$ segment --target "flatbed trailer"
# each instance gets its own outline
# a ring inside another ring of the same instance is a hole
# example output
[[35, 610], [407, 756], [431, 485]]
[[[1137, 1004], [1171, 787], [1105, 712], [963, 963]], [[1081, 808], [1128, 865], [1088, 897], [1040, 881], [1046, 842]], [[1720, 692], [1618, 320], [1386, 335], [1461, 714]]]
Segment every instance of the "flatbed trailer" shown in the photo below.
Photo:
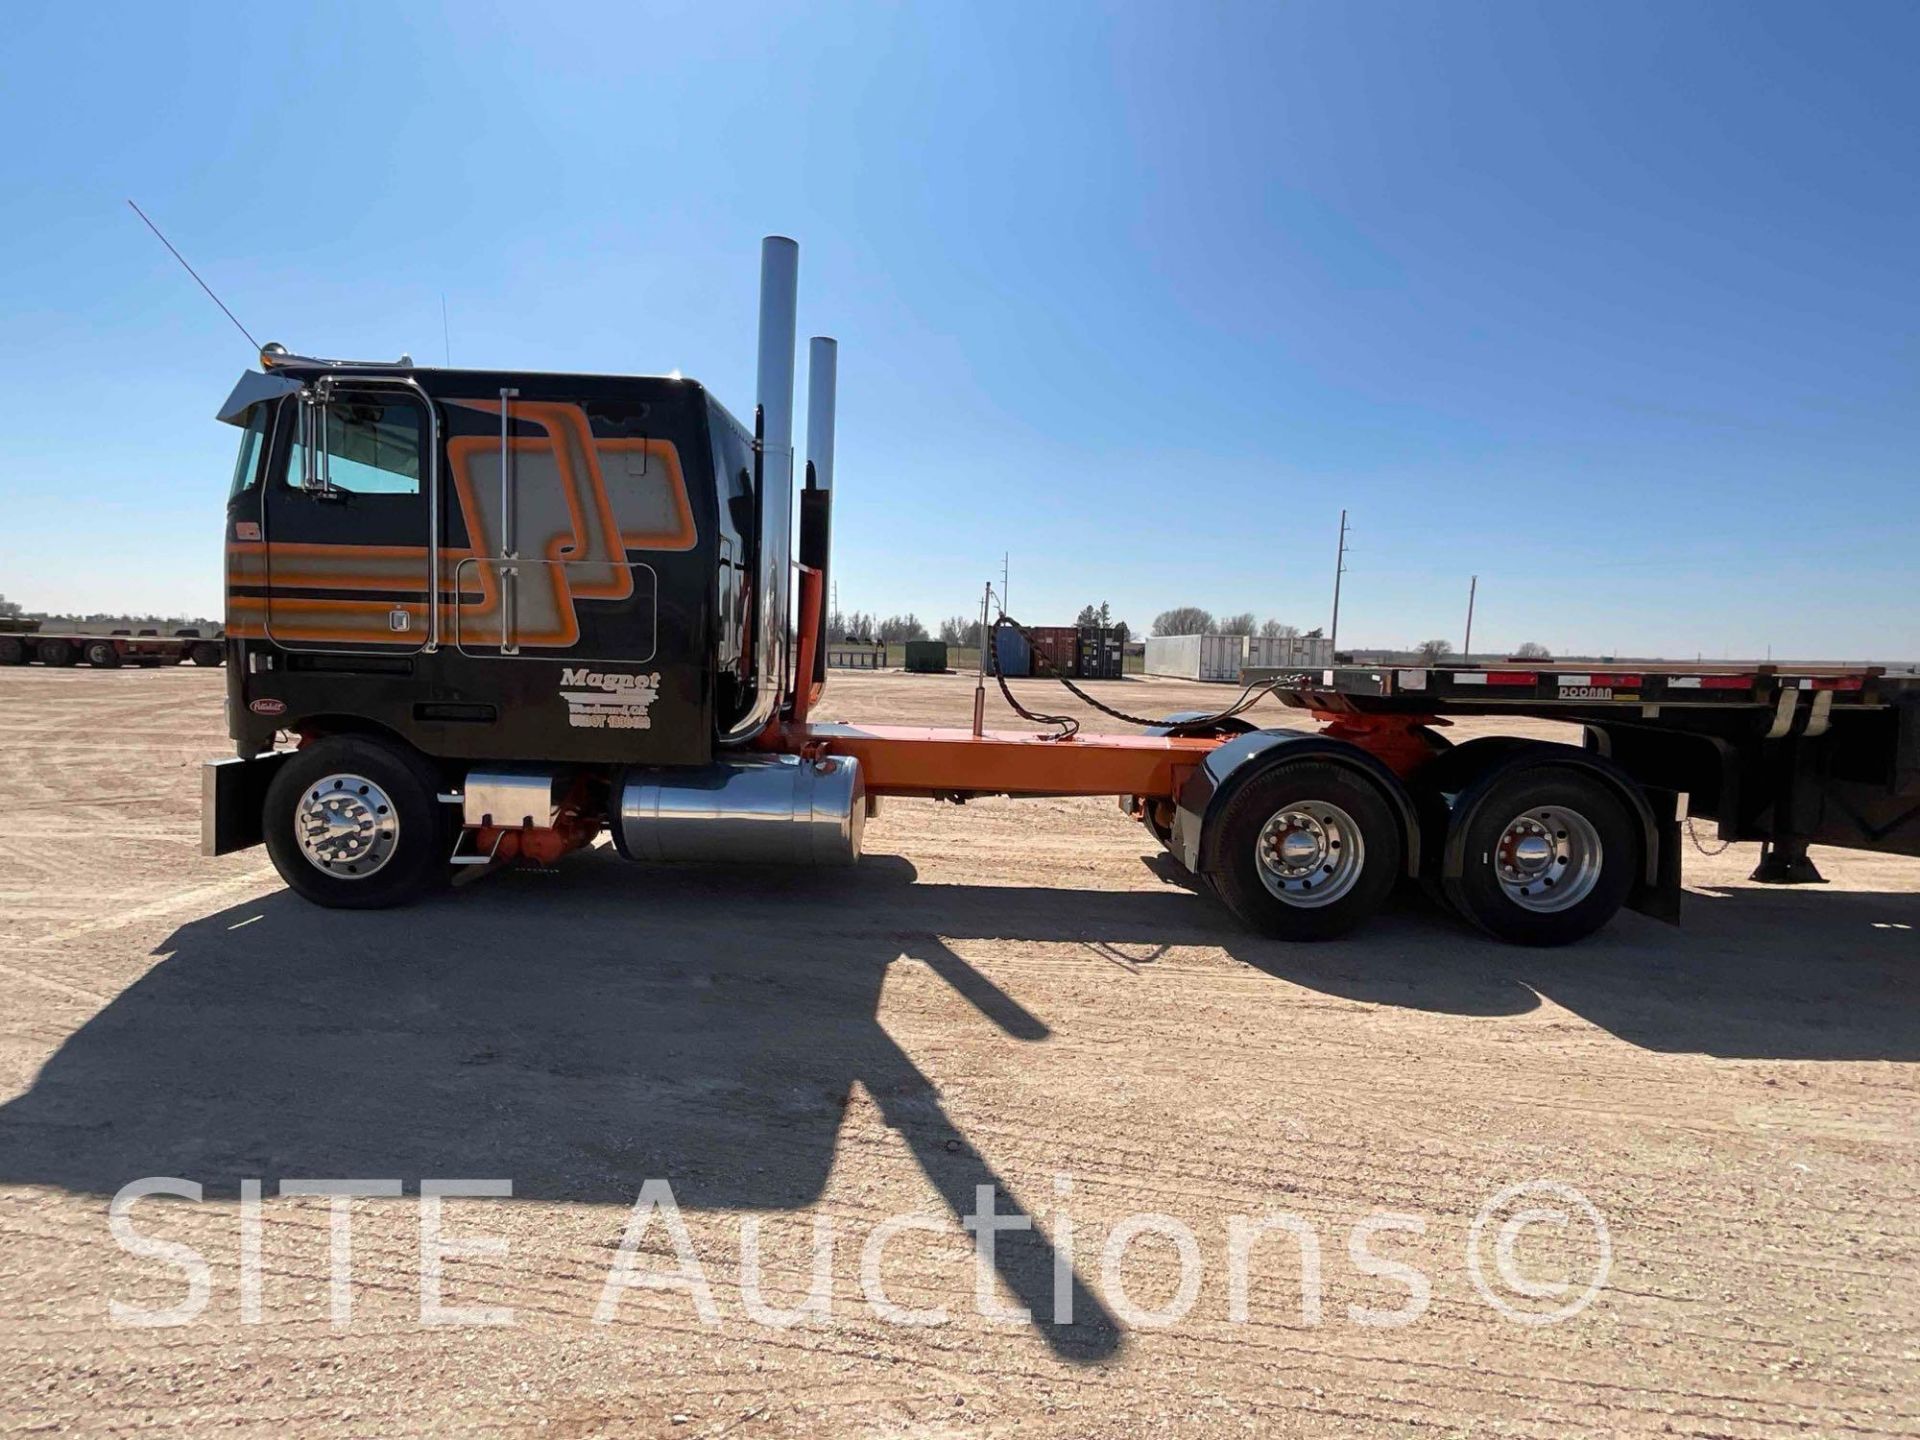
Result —
[[[1684, 793], [1689, 817], [1713, 820], [1721, 842], [1759, 841], [1764, 849], [1753, 879], [1768, 883], [1821, 883], [1806, 849], [1811, 843], [1908, 855], [1920, 854], [1920, 672], [1840, 664], [1560, 663], [1528, 661], [1491, 665], [1338, 667], [1286, 677], [1273, 690], [1280, 702], [1313, 715], [1332, 733], [1378, 747], [1384, 735], [1438, 725], [1455, 716], [1514, 716], [1579, 725], [1584, 750], [1609, 762], [1643, 788]], [[1461, 751], [1513, 751], [1527, 742], [1498, 738], [1469, 742]]]
[[83, 663], [94, 668], [114, 668], [124, 665], [172, 665], [190, 662], [200, 666], [216, 667], [224, 662], [225, 647], [221, 639], [183, 633], [166, 636], [155, 633], [116, 632], [108, 634], [68, 630], [48, 630], [37, 628], [0, 631], [0, 666], [36, 663], [56, 668]]
[[[458, 868], [551, 862], [605, 834], [628, 860], [847, 866], [858, 859], [868, 809], [882, 797], [1107, 796], [1147, 827], [1172, 856], [1254, 929], [1287, 940], [1323, 940], [1364, 922], [1401, 882], [1419, 882], [1488, 933], [1516, 943], [1562, 944], [1593, 932], [1624, 906], [1676, 921], [1680, 905], [1680, 797], [1728, 838], [1762, 840], [1761, 881], [1814, 882], [1809, 842], [1913, 853], [1920, 838], [1920, 680], [1871, 668], [1546, 666], [1329, 669], [1286, 677], [1210, 713], [1149, 718], [1142, 734], [1092, 734], [1007, 698], [1035, 730], [988, 730], [982, 668], [971, 729], [924, 729], [821, 722], [834, 461], [835, 342], [811, 342], [805, 461], [797, 494], [793, 442], [796, 246], [773, 236], [763, 244], [758, 403], [749, 428], [687, 378], [457, 370], [298, 356], [269, 345], [220, 412], [243, 433], [226, 513], [228, 707], [234, 754], [204, 772], [203, 847], [213, 855], [264, 844], [289, 887], [323, 906], [374, 908], [407, 902]], [[1444, 731], [1451, 714], [1521, 714], [1579, 724], [1579, 744], [1494, 736], [1451, 746]], [[1305, 723], [1257, 730], [1245, 713], [1269, 688]]]

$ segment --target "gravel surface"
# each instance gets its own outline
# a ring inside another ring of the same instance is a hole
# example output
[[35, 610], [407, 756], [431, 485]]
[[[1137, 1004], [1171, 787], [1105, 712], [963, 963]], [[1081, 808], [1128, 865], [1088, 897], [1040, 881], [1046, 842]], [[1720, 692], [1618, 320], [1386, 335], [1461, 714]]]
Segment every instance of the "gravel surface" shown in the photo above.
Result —
[[[329, 914], [289, 898], [259, 850], [211, 861], [197, 855], [199, 762], [224, 752], [221, 671], [0, 670], [0, 1378], [0, 1433], [877, 1435], [1614, 1434], [1765, 1436], [1920, 1434], [1920, 862], [1816, 850], [1827, 887], [1753, 887], [1754, 846], [1687, 858], [1684, 926], [1624, 914], [1591, 942], [1553, 953], [1497, 947], [1413, 896], [1348, 942], [1297, 948], [1248, 937], [1107, 800], [889, 802], [866, 830], [867, 859], [841, 876], [641, 869], [599, 848], [548, 872], [497, 874], [404, 912]], [[966, 723], [970, 678], [836, 675], [822, 718]], [[509, 1179], [512, 1198], [441, 1201], [439, 1229], [496, 1248], [444, 1260], [441, 1304], [511, 1310], [509, 1325], [423, 1324], [423, 1180]], [[715, 1323], [690, 1288], [608, 1287], [609, 1277], [687, 1276], [661, 1213], [620, 1248], [648, 1180], [668, 1181]], [[391, 1180], [403, 1193], [350, 1202], [350, 1287], [332, 1293], [330, 1200], [280, 1192], [299, 1179]], [[962, 1222], [982, 1185], [1036, 1228], [1004, 1232], [981, 1286]], [[143, 1175], [197, 1181], [202, 1199], [140, 1199], [124, 1247], [109, 1233], [109, 1199]], [[1557, 1324], [1520, 1321], [1584, 1298], [1601, 1243], [1588, 1212], [1563, 1192], [1497, 1195], [1536, 1180], [1573, 1187], [1603, 1220], [1612, 1262], [1590, 1303]], [[1133, 709], [1218, 704], [1220, 689], [1141, 680], [1103, 687]], [[864, 1292], [861, 1254], [894, 1216], [877, 1269], [891, 1306], [945, 1312], [944, 1324], [890, 1324]], [[205, 1262], [205, 1304], [179, 1326], [125, 1323], [195, 1298], [185, 1271], [149, 1241], [191, 1246]], [[781, 1329], [749, 1311], [801, 1303], [822, 1233], [827, 1314]], [[1233, 1226], [1291, 1217], [1247, 1246], [1234, 1284]], [[742, 1252], [758, 1241], [758, 1286], [743, 1286]]]

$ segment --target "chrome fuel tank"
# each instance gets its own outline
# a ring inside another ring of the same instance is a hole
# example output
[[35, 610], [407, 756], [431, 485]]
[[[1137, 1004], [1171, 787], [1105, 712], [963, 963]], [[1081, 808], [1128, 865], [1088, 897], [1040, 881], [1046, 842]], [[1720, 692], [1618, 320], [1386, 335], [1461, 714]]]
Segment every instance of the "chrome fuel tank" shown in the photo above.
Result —
[[845, 866], [858, 860], [865, 817], [865, 784], [857, 760], [842, 755], [809, 762], [793, 756], [755, 756], [688, 770], [630, 768], [616, 784], [617, 814], [612, 836], [625, 859], [648, 861]]

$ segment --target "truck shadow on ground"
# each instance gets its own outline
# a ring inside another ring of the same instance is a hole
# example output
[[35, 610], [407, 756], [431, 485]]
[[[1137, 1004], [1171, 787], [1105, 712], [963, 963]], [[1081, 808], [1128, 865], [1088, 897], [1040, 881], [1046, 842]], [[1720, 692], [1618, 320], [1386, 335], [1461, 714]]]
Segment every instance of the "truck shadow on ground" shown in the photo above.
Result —
[[[1694, 902], [1684, 931], [1625, 915], [1589, 943], [1550, 953], [1496, 946], [1428, 908], [1406, 903], [1348, 942], [1305, 948], [1250, 938], [1220, 908], [1180, 887], [1127, 893], [920, 883], [905, 859], [872, 855], [853, 873], [779, 875], [635, 867], [597, 851], [550, 875], [501, 875], [457, 896], [400, 912], [323, 914], [281, 892], [181, 926], [155, 952], [164, 957], [64, 1043], [26, 1093], [0, 1110], [0, 1179], [108, 1195], [139, 1175], [181, 1175], [230, 1195], [241, 1177], [512, 1177], [516, 1197], [631, 1206], [644, 1179], [664, 1176], [688, 1209], [803, 1209], [821, 1198], [852, 1087], [863, 1088], [956, 1216], [973, 1209], [977, 1185], [996, 1186], [1002, 1211], [1026, 1208], [948, 1116], [937, 1087], [878, 1021], [882, 982], [897, 959], [924, 962], [1016, 1046], [1045, 1041], [1049, 1025], [940, 938], [993, 938], [1083, 946], [1090, 966], [1122, 961], [1146, 973], [1168, 946], [1213, 947], [1280, 980], [1352, 999], [1499, 1021], [1552, 1000], [1634, 1044], [1655, 1050], [1798, 1059], [1918, 1059], [1920, 896], [1737, 890]], [[1120, 1333], [1098, 1298], [1075, 1276], [1073, 1325], [1052, 1326], [1055, 1253], [1039, 1224], [999, 1236], [999, 1272], [1060, 1355], [1091, 1362], [1116, 1352]]]
[[[1237, 958], [1282, 980], [1349, 1000], [1471, 1016], [1519, 1015], [1549, 1000], [1636, 1046], [1658, 1052], [1703, 1054], [1718, 1058], [1802, 1060], [1920, 1060], [1920, 892], [1838, 892], [1824, 887], [1733, 887], [1688, 892], [1680, 927], [1624, 911], [1598, 934], [1568, 948], [1530, 949], [1495, 943], [1408, 885], [1397, 893], [1387, 913], [1344, 942], [1307, 946], [1223, 938]], [[1193, 879], [1162, 853], [1144, 857], [1147, 867], [1169, 884], [1195, 889]]]

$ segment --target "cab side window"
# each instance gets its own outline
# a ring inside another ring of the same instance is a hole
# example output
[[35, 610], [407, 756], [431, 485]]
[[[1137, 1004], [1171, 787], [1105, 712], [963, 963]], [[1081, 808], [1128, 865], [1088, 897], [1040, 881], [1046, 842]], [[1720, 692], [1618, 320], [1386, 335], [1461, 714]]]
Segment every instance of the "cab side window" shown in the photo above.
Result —
[[[333, 489], [351, 495], [419, 495], [421, 487], [421, 414], [413, 403], [383, 403], [375, 401], [340, 400], [326, 407], [326, 472]], [[288, 486], [299, 487], [305, 474], [303, 450], [296, 431], [283, 479]]]

